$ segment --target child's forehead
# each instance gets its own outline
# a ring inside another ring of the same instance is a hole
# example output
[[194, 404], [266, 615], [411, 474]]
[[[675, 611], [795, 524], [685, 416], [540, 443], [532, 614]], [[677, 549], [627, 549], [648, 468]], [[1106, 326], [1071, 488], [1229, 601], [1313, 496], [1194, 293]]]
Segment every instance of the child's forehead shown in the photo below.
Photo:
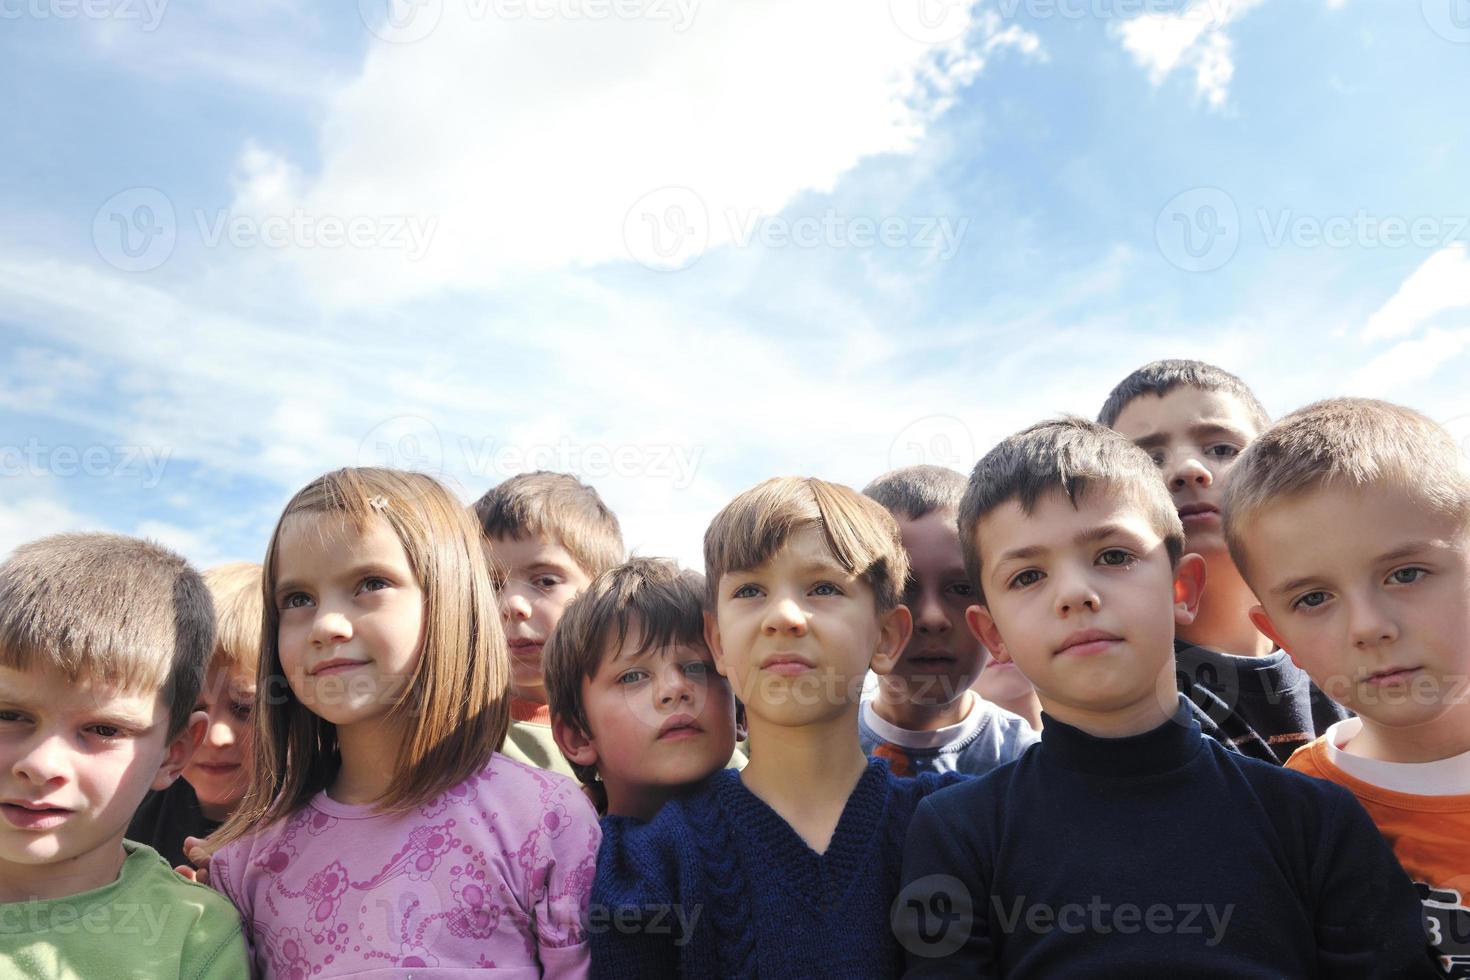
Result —
[[533, 533], [514, 535], [490, 536], [484, 537], [485, 545], [494, 559], [507, 567], [530, 567], [540, 565], [553, 565], [581, 569], [576, 559], [560, 540], [550, 535]]
[[1068, 546], [1090, 537], [1099, 537], [1114, 530], [1159, 537], [1141, 494], [1103, 484], [1092, 484], [1071, 499], [1061, 487], [1043, 493], [1028, 512], [1017, 497], [1008, 500], [979, 519], [976, 532], [988, 561], [996, 560], [1008, 552], [1029, 549], [1050, 550]]
[[843, 567], [832, 550], [822, 529], [814, 524], [794, 529], [772, 552], [764, 561], [750, 568], [731, 570], [725, 574], [801, 574], [811, 571], [851, 575], [849, 571]]
[[1254, 437], [1258, 432], [1250, 406], [1240, 397], [1227, 391], [1203, 389], [1190, 385], [1180, 385], [1161, 395], [1146, 393], [1135, 397], [1121, 409], [1112, 427], [1134, 441], [1160, 435], [1185, 436], [1196, 430], [1215, 428], [1234, 430], [1247, 437]]
[[57, 714], [102, 714], [122, 720], [131, 720], [140, 725], [150, 725], [168, 712], [162, 691], [139, 686], [126, 686], [94, 677], [85, 672], [73, 677], [58, 669], [47, 666], [22, 669], [0, 666], [0, 701]]

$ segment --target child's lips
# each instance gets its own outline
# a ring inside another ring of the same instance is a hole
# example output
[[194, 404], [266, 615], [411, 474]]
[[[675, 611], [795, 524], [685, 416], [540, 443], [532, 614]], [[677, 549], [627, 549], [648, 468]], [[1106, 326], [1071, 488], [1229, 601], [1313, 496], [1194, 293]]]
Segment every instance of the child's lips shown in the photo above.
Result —
[[201, 770], [207, 774], [217, 776], [230, 775], [240, 770], [242, 764], [236, 763], [198, 762], [193, 764], [194, 768]]
[[1387, 686], [1395, 684], [1407, 682], [1420, 672], [1421, 667], [1406, 667], [1382, 671], [1368, 676], [1365, 680], [1367, 684], [1377, 687]]
[[18, 828], [32, 830], [50, 830], [60, 825], [72, 814], [72, 810], [40, 804], [30, 804], [15, 802], [0, 803], [0, 812], [10, 824]]

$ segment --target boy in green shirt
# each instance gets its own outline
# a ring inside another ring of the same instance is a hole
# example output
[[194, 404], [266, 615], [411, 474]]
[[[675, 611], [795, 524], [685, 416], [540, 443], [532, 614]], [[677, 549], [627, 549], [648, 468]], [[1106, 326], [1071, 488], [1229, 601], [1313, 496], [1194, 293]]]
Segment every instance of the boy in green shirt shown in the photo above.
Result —
[[147, 541], [107, 534], [66, 534], [21, 546], [0, 567], [0, 977], [243, 978], [249, 974], [238, 912], [220, 896], [175, 874], [152, 848], [123, 840], [128, 823], [149, 789], [164, 790], [176, 780], [203, 735], [207, 715], [192, 711], [214, 639], [214, 611], [202, 579], [183, 559]]

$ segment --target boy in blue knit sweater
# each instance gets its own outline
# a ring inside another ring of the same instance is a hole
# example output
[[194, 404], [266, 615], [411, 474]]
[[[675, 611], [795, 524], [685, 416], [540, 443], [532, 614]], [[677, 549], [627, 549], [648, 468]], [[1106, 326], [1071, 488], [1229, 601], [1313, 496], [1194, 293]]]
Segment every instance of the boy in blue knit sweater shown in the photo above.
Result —
[[1173, 666], [1174, 629], [1193, 618], [1204, 583], [1204, 560], [1185, 553], [1181, 521], [1147, 454], [1122, 436], [1095, 423], [1071, 418], [1041, 423], [1003, 441], [977, 464], [961, 507], [959, 527], [978, 601], [966, 614], [995, 656], [1012, 659], [1033, 683], [1045, 713], [1041, 742], [1017, 761], [921, 801], [909, 831], [895, 922], [909, 955], [909, 976], [1434, 976], [1414, 889], [1358, 802], [1342, 788], [1239, 754], [1204, 736], [1177, 688]]
[[961, 777], [928, 774], [912, 780], [892, 776], [883, 760], [867, 760], [859, 744], [857, 717], [865, 673], [890, 671], [912, 632], [911, 616], [899, 601], [908, 566], [895, 521], [881, 506], [847, 488], [806, 477], [766, 481], [736, 498], [712, 521], [705, 538], [708, 599], [706, 637], [716, 665], [748, 709], [750, 760], [744, 771], [721, 770], [698, 792], [670, 801], [647, 823], [616, 817], [606, 819], [591, 903], [594, 915], [609, 927], [592, 930], [592, 975], [599, 977], [891, 977], [901, 971], [904, 957], [889, 924], [904, 835], [915, 806], [926, 793]]

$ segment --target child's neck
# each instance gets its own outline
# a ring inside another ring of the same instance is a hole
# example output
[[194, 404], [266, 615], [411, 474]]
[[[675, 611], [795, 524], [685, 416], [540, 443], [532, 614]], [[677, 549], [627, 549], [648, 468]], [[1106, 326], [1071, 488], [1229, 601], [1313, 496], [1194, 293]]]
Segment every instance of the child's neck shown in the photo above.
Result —
[[978, 699], [968, 688], [961, 690], [960, 696], [946, 703], [929, 705], [915, 703], [911, 698], [907, 685], [902, 681], [887, 677], [880, 677], [878, 694], [873, 703], [874, 710], [882, 720], [900, 729], [916, 732], [930, 732], [960, 724], [969, 716]]
[[1274, 645], [1254, 627], [1247, 614], [1258, 600], [1241, 577], [1228, 552], [1207, 557], [1206, 585], [1193, 623], [1177, 628], [1177, 638], [1189, 643], [1237, 656], [1253, 657], [1264, 656], [1272, 652]]
[[335, 802], [351, 805], [373, 804], [384, 797], [395, 776], [393, 765], [398, 757], [398, 749], [403, 737], [401, 726], [384, 719], [375, 719], [336, 729], [340, 754], [340, 767], [326, 793]]
[[116, 881], [127, 856], [120, 836], [115, 842], [72, 860], [48, 864], [30, 864], [22, 865], [0, 861], [0, 905], [28, 901], [51, 901], [77, 895], [103, 887]]
[[1068, 705], [1051, 704], [1042, 706], [1050, 717], [1098, 738], [1123, 738], [1143, 734], [1154, 730], [1173, 717], [1173, 706], [1177, 701], [1171, 678], [1167, 688], [1161, 687], [1134, 703], [1119, 710], [1099, 711]]
[[1353, 755], [1387, 763], [1425, 763], [1436, 762], [1470, 752], [1470, 700], [1453, 707], [1431, 722], [1402, 730], [1378, 725], [1361, 717], [1361, 730], [1342, 748]]
[[645, 822], [652, 819], [667, 801], [686, 795], [705, 782], [702, 780], [697, 784], [673, 786], [640, 786], [636, 787], [622, 786], [616, 783], [604, 783], [607, 795], [607, 815], [633, 818]]
[[859, 743], [854, 706], [852, 711], [843, 712], [839, 718], [797, 727], [775, 726], [750, 714], [750, 761], [740, 775], [743, 785], [780, 815], [815, 853], [825, 853], [848, 799], [869, 764]]

